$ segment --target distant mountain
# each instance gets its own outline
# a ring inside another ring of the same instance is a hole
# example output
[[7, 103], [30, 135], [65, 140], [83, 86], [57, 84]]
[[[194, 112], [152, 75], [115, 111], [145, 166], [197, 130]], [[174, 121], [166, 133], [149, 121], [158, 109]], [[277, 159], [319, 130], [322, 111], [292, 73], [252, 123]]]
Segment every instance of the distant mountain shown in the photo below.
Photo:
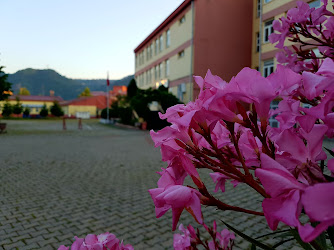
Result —
[[[63, 76], [51, 69], [42, 70], [27, 68], [29, 69], [20, 70], [13, 74], [9, 74], [8, 79], [13, 85], [13, 90], [16, 95], [21, 87], [26, 87], [30, 91], [31, 95], [49, 95], [51, 90], [55, 91], [55, 96], [61, 96], [64, 100], [68, 100], [76, 98], [84, 89], [85, 87], [89, 87], [91, 91], [106, 91], [106, 79], [89, 80], [83, 79], [70, 79]], [[130, 75], [119, 80], [110, 80], [110, 90], [113, 86], [125, 85], [127, 86], [134, 75]]]

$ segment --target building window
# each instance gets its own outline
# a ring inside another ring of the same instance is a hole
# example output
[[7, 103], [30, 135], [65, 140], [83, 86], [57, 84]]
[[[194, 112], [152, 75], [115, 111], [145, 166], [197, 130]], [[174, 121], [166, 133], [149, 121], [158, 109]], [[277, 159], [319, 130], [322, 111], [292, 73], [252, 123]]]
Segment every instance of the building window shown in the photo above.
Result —
[[162, 79], [163, 77], [163, 63], [160, 63], [159, 68], [159, 78]]
[[268, 77], [270, 74], [274, 72], [274, 63], [272, 59], [271, 60], [265, 61], [264, 60], [263, 75], [264, 77]]
[[261, 13], [261, 0], [257, 0], [257, 17], [260, 17]]
[[151, 43], [150, 48], [150, 58], [154, 57], [153, 56], [153, 43]]
[[184, 23], [186, 19], [185, 20], [185, 16], [182, 16], [179, 21], [180, 24]]
[[170, 32], [169, 28], [166, 32], [166, 47], [167, 49], [170, 45]]
[[186, 92], [186, 85], [187, 84], [183, 83], [179, 85], [178, 84], [177, 92], [177, 96], [180, 101], [183, 101], [183, 97], [185, 92]]
[[319, 8], [321, 5], [321, 1], [320, 0], [316, 0], [308, 3], [311, 8]]
[[273, 0], [264, 0], [265, 3], [268, 3], [272, 1]]
[[163, 35], [160, 35], [160, 40], [159, 38], [160, 42], [159, 40], [160, 44], [158, 45], [160, 45], [159, 50], [160, 48], [160, 53], [163, 49]]
[[165, 62], [165, 71], [166, 77], [168, 77], [170, 72], [169, 60], [168, 58]]
[[147, 47], [146, 50], [146, 60], [148, 61], [150, 57], [149, 54], [149, 47]]
[[[271, 127], [276, 128], [279, 126], [279, 122], [274, 118], [278, 115], [277, 114], [269, 118], [269, 123]], [[270, 107], [270, 108], [274, 110], [278, 108], [279, 102], [278, 100], [275, 100], [271, 102]]]
[[152, 81], [151, 82], [155, 80], [154, 77], [155, 68], [154, 67], [151, 69], [151, 73]]
[[155, 55], [157, 55], [159, 50], [159, 39], [156, 39], [155, 44]]
[[259, 33], [255, 34], [257, 35], [256, 42], [256, 52], [259, 52], [260, 50], [260, 34]]
[[273, 20], [269, 20], [271, 21], [266, 21], [264, 27], [264, 41], [265, 43], [269, 42], [269, 35], [273, 33], [274, 32], [273, 25]]
[[184, 57], [185, 53], [184, 50], [180, 51], [178, 54], [178, 58], [180, 58]]
[[158, 66], [157, 64], [155, 67], [155, 80], [159, 79], [158, 78], [158, 69], [159, 71]]

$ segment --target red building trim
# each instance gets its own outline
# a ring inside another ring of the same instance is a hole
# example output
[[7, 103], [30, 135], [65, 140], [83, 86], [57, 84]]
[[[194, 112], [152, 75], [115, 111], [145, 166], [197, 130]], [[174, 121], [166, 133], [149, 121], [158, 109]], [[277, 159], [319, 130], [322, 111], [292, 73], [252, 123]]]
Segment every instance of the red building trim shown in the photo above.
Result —
[[139, 52], [146, 44], [162, 31], [169, 25], [173, 24], [176, 20], [176, 17], [184, 13], [190, 8], [190, 4], [192, 0], [185, 0], [178, 8], [161, 23], [145, 40], [139, 45], [134, 50], [135, 53]]
[[[288, 11], [289, 9], [294, 8], [297, 6], [296, 2], [295, 0], [291, 0], [291, 2], [289, 2], [277, 8], [262, 15], [262, 20], [264, 20], [264, 21], [268, 19], [274, 18], [276, 16]], [[300, 0], [306, 2], [310, 2], [310, 0]]]
[[135, 76], [137, 76], [157, 65], [171, 57], [177, 54], [181, 51], [187, 48], [191, 45], [191, 40], [188, 40], [188, 41], [184, 43], [180, 46], [168, 53], [152, 63], [140, 70], [135, 73]]
[[[183, 83], [188, 83], [190, 78], [189, 76], [185, 76], [185, 77], [180, 78], [169, 82], [169, 87], [174, 87], [179, 85]], [[192, 77], [191, 80], [193, 79]]]

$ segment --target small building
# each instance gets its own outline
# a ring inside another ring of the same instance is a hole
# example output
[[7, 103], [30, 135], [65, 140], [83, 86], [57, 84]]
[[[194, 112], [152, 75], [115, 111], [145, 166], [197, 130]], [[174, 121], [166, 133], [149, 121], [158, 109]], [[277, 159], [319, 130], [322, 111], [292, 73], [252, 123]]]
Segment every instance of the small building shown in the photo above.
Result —
[[[93, 96], [85, 97], [80, 97], [76, 99], [60, 103], [64, 111], [64, 115], [68, 117], [83, 118], [87, 119], [92, 118], [96, 118], [101, 115], [101, 111], [107, 107], [107, 93], [102, 91], [92, 91], [91, 94]], [[109, 106], [116, 100], [118, 95], [127, 95], [127, 86], [114, 86], [112, 90], [109, 91]]]
[[[13, 95], [8, 98], [8, 102], [12, 105], [15, 105], [17, 101], [16, 100], [17, 96], [18, 97], [20, 102], [24, 108], [27, 107], [30, 109], [30, 115], [39, 115], [40, 112], [44, 104], [48, 109], [53, 105], [54, 101], [60, 102], [59, 103], [63, 101], [63, 99], [59, 96], [44, 96], [24, 95]], [[0, 103], [1, 107], [2, 107], [5, 101], [1, 101]]]

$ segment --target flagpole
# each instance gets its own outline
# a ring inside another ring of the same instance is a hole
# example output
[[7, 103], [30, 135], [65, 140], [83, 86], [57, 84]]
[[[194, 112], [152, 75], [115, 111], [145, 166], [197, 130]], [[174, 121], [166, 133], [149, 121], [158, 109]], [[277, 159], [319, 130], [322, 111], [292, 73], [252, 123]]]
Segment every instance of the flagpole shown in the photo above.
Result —
[[110, 123], [109, 116], [109, 70], [107, 73], [107, 121], [108, 125]]

